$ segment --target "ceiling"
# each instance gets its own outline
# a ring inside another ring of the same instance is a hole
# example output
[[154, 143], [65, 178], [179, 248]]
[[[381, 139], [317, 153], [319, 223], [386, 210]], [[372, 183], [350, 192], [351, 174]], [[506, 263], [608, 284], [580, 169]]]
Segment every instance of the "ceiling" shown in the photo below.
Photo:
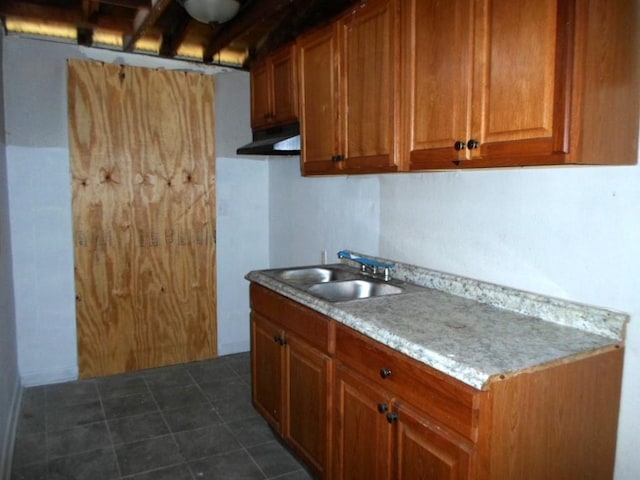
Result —
[[224, 24], [203, 24], [191, 18], [182, 5], [182, 0], [0, 0], [0, 16], [7, 35], [16, 34], [33, 36], [87, 46], [168, 58], [177, 58], [208, 64], [219, 64], [247, 68], [254, 62], [313, 26], [324, 23], [350, 6], [362, 0], [239, 0], [240, 10], [234, 18]]

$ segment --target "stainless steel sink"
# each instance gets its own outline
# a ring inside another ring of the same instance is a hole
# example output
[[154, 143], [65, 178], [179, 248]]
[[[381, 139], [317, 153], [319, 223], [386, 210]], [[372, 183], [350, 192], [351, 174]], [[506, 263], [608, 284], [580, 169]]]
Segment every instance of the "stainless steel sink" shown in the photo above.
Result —
[[307, 291], [314, 295], [325, 299], [331, 302], [337, 302], [389, 295], [398, 294], [403, 292], [403, 288], [398, 286], [385, 283], [367, 280], [347, 280], [345, 281], [334, 281], [326, 283], [319, 283], [311, 286]]
[[318, 284], [343, 280], [350, 279], [354, 277], [353, 273], [335, 268], [325, 267], [308, 267], [304, 268], [288, 269], [277, 272], [276, 276], [283, 281], [291, 284], [302, 285]]

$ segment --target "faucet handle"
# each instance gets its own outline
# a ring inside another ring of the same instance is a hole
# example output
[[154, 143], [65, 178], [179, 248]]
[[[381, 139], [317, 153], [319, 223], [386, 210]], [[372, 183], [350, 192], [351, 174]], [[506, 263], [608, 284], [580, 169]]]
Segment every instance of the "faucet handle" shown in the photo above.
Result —
[[383, 279], [384, 281], [388, 281], [391, 280], [391, 267], [387, 266], [385, 266], [383, 272]]

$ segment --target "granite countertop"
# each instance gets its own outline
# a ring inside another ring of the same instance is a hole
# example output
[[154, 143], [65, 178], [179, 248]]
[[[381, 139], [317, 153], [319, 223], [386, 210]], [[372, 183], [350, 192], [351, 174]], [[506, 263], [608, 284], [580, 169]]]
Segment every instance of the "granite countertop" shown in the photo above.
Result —
[[[515, 375], [554, 363], [623, 345], [625, 326], [629, 318], [626, 314], [543, 296], [397, 262], [393, 276], [409, 284], [403, 294], [332, 303], [316, 297], [279, 279], [276, 270], [251, 271], [246, 278], [323, 314], [477, 389], [486, 389], [493, 379]], [[369, 258], [377, 257], [355, 254]]]

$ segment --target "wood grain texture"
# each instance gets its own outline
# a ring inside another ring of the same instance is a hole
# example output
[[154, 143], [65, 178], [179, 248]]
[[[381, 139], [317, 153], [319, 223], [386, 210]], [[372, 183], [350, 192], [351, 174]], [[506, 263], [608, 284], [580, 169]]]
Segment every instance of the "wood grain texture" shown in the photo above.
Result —
[[213, 79], [204, 75], [146, 69], [71, 60], [68, 65], [68, 87], [75, 251], [79, 364], [82, 377], [104, 375], [214, 357], [216, 353], [215, 176], [213, 99]]
[[502, 382], [494, 382], [490, 388], [493, 401], [491, 426], [484, 432], [490, 436], [490, 464], [488, 476], [478, 478], [531, 480], [548, 479], [578, 479], [609, 480], [613, 477], [622, 370], [623, 347], [574, 362], [517, 376]]
[[332, 24], [299, 37], [297, 44], [300, 93], [301, 147], [301, 168], [303, 174], [335, 173], [337, 168], [331, 158], [339, 153], [341, 142], [341, 133], [339, 127], [338, 97], [339, 79], [339, 39], [336, 33], [337, 26]]
[[457, 151], [453, 148], [455, 141], [467, 142], [470, 137], [471, 70], [473, 50], [472, 39], [474, 16], [473, 4], [466, 0], [456, 0], [445, 2], [434, 0], [412, 0], [405, 3], [406, 8], [402, 9], [403, 20], [402, 27], [404, 88], [403, 109], [404, 135], [408, 140], [404, 152], [409, 158], [409, 162], [418, 169], [421, 164], [431, 165], [434, 161], [466, 160], [468, 149]]
[[341, 44], [341, 67], [342, 79], [340, 95], [344, 144], [340, 153], [346, 157], [343, 167], [348, 170], [361, 168], [394, 167], [396, 163], [395, 140], [397, 115], [398, 57], [396, 50], [398, 44], [397, 33], [397, 2], [393, 0], [376, 0], [365, 3], [351, 15], [346, 16], [340, 24]]
[[251, 323], [252, 381], [252, 401], [254, 406], [276, 431], [281, 431], [283, 412], [283, 399], [284, 393], [283, 374], [285, 358], [280, 344], [276, 342], [276, 337], [283, 338], [284, 332], [280, 327], [272, 323], [256, 312], [251, 312]]
[[292, 448], [314, 471], [319, 478], [325, 478], [327, 466], [329, 462], [329, 449], [331, 425], [328, 407], [331, 382], [331, 359], [293, 334], [286, 334], [286, 363], [285, 408], [287, 415], [284, 424], [283, 436], [288, 441]]
[[397, 427], [395, 474], [393, 478], [404, 479], [453, 480], [466, 480], [471, 478], [473, 447], [471, 443], [455, 436], [438, 425], [429, 421], [426, 416], [402, 404], [396, 406], [398, 416]]
[[393, 466], [392, 461], [392, 445], [394, 433], [392, 426], [386, 419], [385, 413], [378, 410], [379, 403], [391, 408], [392, 396], [382, 389], [372, 385], [367, 380], [354, 373], [344, 365], [338, 364], [336, 368], [334, 410], [335, 431], [332, 480], [370, 479], [391, 479]]
[[638, 159], [638, 137], [640, 113], [640, 5], [637, 0], [586, 0], [577, 3], [576, 14], [577, 49], [573, 80], [574, 87], [573, 102], [575, 109], [572, 119], [572, 163], [597, 164], [636, 164]]

